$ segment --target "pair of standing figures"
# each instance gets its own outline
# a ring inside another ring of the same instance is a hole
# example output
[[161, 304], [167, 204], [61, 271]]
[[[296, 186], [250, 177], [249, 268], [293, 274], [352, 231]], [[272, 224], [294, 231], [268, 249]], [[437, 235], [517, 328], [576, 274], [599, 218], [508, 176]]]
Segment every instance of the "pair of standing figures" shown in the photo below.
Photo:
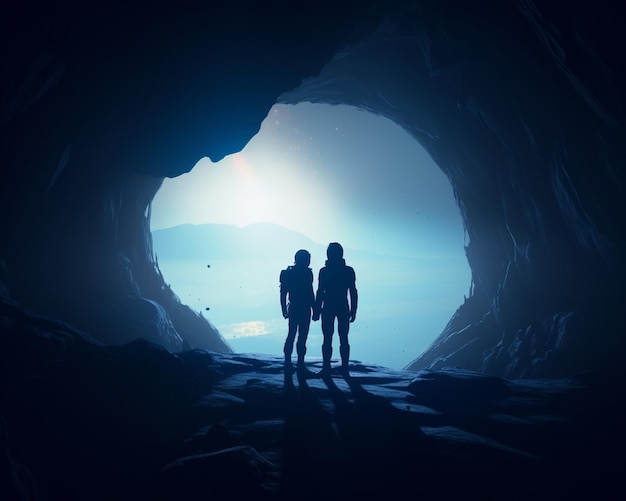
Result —
[[296, 252], [294, 265], [282, 270], [280, 276], [280, 300], [283, 316], [289, 320], [288, 335], [284, 346], [285, 364], [285, 372], [292, 372], [293, 368], [291, 360], [296, 333], [298, 337], [296, 344], [298, 371], [305, 371], [306, 342], [311, 320], [316, 321], [321, 318], [323, 337], [322, 353], [323, 363], [321, 376], [327, 376], [330, 372], [330, 365], [332, 354], [332, 341], [336, 321], [340, 344], [341, 366], [343, 374], [348, 374], [350, 347], [348, 340], [349, 327], [356, 317], [358, 298], [355, 282], [356, 278], [354, 269], [346, 264], [343, 258], [343, 248], [339, 243], [333, 242], [327, 247], [327, 259], [325, 265], [319, 272], [317, 294], [313, 293], [313, 274], [310, 268], [310, 253], [303, 249]]

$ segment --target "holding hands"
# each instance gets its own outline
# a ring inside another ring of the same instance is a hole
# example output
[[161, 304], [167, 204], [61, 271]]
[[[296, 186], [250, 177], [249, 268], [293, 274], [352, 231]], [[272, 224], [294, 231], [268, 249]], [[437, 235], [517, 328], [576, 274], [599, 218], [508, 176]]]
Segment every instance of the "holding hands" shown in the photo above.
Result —
[[313, 321], [318, 321], [320, 317], [320, 313], [314, 309], [313, 311], [312, 318]]

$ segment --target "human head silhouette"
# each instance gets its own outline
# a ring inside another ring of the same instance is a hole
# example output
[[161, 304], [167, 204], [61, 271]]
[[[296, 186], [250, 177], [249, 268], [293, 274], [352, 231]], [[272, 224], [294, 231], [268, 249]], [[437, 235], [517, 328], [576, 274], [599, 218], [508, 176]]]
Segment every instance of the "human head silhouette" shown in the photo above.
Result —
[[333, 242], [328, 245], [327, 252], [327, 256], [328, 260], [334, 261], [339, 260], [343, 258], [343, 247], [339, 243]]
[[306, 250], [302, 249], [296, 252], [294, 260], [295, 264], [299, 266], [303, 266], [308, 267], [310, 263], [311, 254]]

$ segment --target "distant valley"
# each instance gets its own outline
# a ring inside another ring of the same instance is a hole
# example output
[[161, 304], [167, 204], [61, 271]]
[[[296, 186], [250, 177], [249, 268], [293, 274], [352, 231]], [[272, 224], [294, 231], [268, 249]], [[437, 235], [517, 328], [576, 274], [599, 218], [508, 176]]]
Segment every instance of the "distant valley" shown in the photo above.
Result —
[[[281, 353], [286, 331], [286, 321], [282, 318], [279, 301], [279, 271], [293, 263], [295, 252], [303, 247], [311, 252], [315, 288], [319, 269], [324, 265], [327, 244], [316, 243], [303, 234], [274, 224], [262, 223], [241, 228], [233, 225], [206, 224], [202, 225], [187, 224], [153, 231], [154, 248], [160, 268], [167, 282], [186, 305], [208, 317], [235, 351], [241, 353]], [[417, 256], [410, 258], [345, 248], [346, 262], [355, 268], [359, 293], [359, 316], [350, 329], [355, 358], [397, 368], [405, 366], [431, 343], [442, 330], [467, 293], [471, 279], [465, 256], [446, 254]], [[309, 337], [312, 356], [318, 356], [321, 343], [320, 323], [313, 323]]]

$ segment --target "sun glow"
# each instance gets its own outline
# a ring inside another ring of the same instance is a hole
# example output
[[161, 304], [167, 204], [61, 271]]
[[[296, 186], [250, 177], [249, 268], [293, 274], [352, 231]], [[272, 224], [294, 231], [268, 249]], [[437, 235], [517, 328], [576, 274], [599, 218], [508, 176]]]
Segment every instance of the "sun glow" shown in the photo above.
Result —
[[274, 187], [258, 176], [255, 170], [246, 157], [241, 152], [230, 157], [230, 165], [234, 172], [237, 186], [230, 193], [226, 194], [234, 203], [232, 210], [232, 217], [236, 225], [245, 226], [257, 222], [277, 222], [280, 217], [280, 208], [281, 200]]
[[[403, 130], [386, 119], [352, 108], [308, 104], [293, 107], [276, 104], [256, 135], [242, 151], [215, 162], [207, 158], [199, 160], [191, 173], [166, 180], [153, 201], [151, 222], [159, 265], [174, 289], [192, 307], [205, 314], [237, 352], [281, 353], [287, 325], [280, 311], [278, 288], [279, 271], [291, 263], [298, 247], [311, 250], [314, 281], [324, 261], [327, 242], [341, 241], [350, 264], [356, 268], [360, 300], [359, 318], [350, 331], [358, 358], [398, 368], [408, 363], [439, 334], [467, 292], [471, 278], [463, 248], [463, 227], [449, 181], [419, 144]], [[322, 338], [319, 323], [313, 324], [309, 336], [310, 356], [318, 356]], [[206, 227], [170, 228], [187, 223]], [[389, 343], [389, 333], [393, 333], [394, 343]]]
[[320, 243], [330, 238], [328, 221], [337, 220], [337, 197], [331, 182], [305, 160], [297, 159], [295, 151], [285, 157], [284, 147], [276, 143], [263, 143], [252, 140], [242, 152], [231, 155], [216, 163], [205, 157], [199, 160], [193, 170], [193, 174], [165, 180], [153, 203], [152, 230], [174, 226], [183, 222], [194, 224], [231, 224], [241, 227], [256, 223], [272, 223], [304, 233]]
[[346, 246], [386, 252], [392, 249], [399, 253], [439, 252], [438, 240], [447, 247], [452, 241], [462, 249], [463, 241], [460, 219], [449, 182], [424, 150], [404, 131], [387, 120], [350, 107], [338, 108], [310, 105], [298, 105], [306, 110], [306, 122], [295, 115], [292, 107], [277, 104], [263, 123], [259, 132], [242, 151], [215, 162], [207, 158], [200, 159], [191, 173], [166, 180], [154, 199], [151, 222], [153, 230], [184, 224], [229, 224], [243, 227], [256, 223], [272, 223], [304, 234], [317, 243], [340, 241]]

